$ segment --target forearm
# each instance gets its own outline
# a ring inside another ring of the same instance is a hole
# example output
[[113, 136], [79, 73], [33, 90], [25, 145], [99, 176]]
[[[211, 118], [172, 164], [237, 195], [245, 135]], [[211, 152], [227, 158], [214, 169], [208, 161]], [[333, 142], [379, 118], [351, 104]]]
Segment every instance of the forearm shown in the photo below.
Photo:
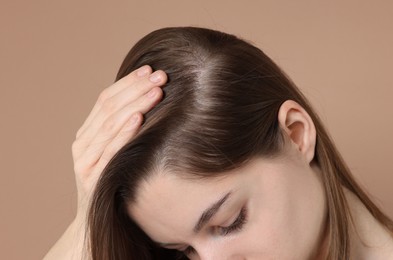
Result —
[[85, 260], [89, 259], [86, 254], [86, 249], [84, 248], [85, 226], [85, 222], [77, 218], [68, 226], [68, 227], [57, 242], [55, 243], [43, 259], [44, 260], [60, 260], [64, 259], [71, 260]]

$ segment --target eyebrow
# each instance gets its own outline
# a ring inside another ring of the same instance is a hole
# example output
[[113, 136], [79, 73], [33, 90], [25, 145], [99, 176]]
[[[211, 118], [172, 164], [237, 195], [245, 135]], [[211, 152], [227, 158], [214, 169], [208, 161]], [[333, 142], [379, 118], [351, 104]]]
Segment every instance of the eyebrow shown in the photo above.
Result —
[[197, 223], [193, 229], [194, 233], [198, 233], [207, 222], [217, 213], [220, 208], [228, 199], [232, 193], [232, 191], [229, 192], [216, 202], [214, 203], [207, 209], [202, 213]]
[[[232, 193], [232, 191], [227, 192], [224, 196], [214, 203], [202, 213], [196, 225], [194, 226], [193, 231], [194, 233], [198, 233], [207, 222], [214, 217], [214, 216], [218, 211], [223, 204], [228, 200]], [[167, 247], [176, 246], [180, 244], [172, 243], [158, 243], [159, 246], [163, 247]]]

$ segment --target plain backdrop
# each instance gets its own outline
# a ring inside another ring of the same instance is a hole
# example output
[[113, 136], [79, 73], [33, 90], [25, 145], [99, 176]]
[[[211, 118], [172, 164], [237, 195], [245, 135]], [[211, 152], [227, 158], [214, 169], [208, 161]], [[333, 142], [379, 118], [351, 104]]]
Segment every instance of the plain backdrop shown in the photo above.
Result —
[[248, 39], [264, 51], [283, 68], [310, 100], [323, 120], [353, 173], [373, 198], [393, 218], [393, 114], [392, 109], [393, 87], [393, 1], [382, 1], [303, 1], [211, 1], [168, 0], [164, 1], [97, 1], [1, 0], [0, 17], [0, 87], [1, 138], [0, 209], [0, 258], [9, 260], [20, 259], [41, 259], [60, 236], [74, 217], [76, 210], [76, 189], [74, 180], [71, 147], [76, 132], [88, 115], [100, 92], [112, 83], [122, 60], [136, 41], [151, 31], [162, 27], [191, 25], [213, 28]]

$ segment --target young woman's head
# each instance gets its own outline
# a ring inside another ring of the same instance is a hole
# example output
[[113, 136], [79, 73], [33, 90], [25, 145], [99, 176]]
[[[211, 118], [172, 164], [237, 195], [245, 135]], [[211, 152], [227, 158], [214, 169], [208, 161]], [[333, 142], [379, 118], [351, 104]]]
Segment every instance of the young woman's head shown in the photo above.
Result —
[[166, 72], [168, 81], [164, 88], [164, 99], [145, 116], [145, 121], [138, 135], [118, 152], [107, 166], [98, 182], [89, 213], [90, 248], [94, 259], [174, 259], [185, 255], [193, 259], [314, 259], [325, 248], [330, 259], [349, 259], [349, 227], [351, 219], [343, 190], [352, 191], [382, 224], [393, 230], [392, 223], [368, 198], [355, 182], [318, 117], [305, 98], [280, 68], [258, 48], [235, 36], [212, 30], [192, 27], [177, 27], [157, 30], [144, 37], [132, 48], [120, 68], [117, 80], [144, 64]]

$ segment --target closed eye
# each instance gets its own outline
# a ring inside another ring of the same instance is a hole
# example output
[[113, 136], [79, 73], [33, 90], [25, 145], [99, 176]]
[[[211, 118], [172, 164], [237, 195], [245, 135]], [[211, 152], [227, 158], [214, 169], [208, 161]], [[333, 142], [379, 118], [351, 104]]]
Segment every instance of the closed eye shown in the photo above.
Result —
[[243, 227], [244, 225], [247, 221], [247, 209], [245, 205], [241, 210], [238, 216], [234, 221], [232, 224], [227, 227], [216, 227], [215, 229], [218, 234], [224, 236], [234, 232], [240, 231]]
[[[234, 232], [237, 232], [241, 230], [246, 222], [247, 222], [247, 210], [246, 206], [244, 206], [239, 213], [237, 217], [233, 222], [233, 223], [226, 227], [222, 227], [218, 226], [214, 228], [214, 232], [215, 232], [220, 235], [224, 236]], [[193, 248], [194, 247], [188, 246], [185, 250], [180, 250], [185, 256], [189, 256], [197, 251]]]
[[193, 253], [195, 253], [195, 249], [193, 247], [189, 246], [186, 248], [187, 249], [181, 251], [184, 255], [188, 256], [192, 254]]

